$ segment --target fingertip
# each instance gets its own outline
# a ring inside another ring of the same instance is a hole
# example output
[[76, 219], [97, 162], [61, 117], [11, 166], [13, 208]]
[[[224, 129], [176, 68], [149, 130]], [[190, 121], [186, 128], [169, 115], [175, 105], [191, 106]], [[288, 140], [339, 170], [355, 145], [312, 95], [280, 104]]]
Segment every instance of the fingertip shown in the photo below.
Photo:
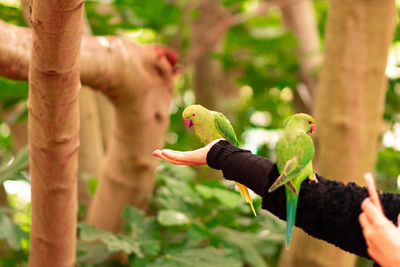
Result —
[[373, 181], [373, 177], [371, 172], [366, 173], [364, 174], [364, 178], [366, 182], [369, 181], [367, 182], [372, 181]]

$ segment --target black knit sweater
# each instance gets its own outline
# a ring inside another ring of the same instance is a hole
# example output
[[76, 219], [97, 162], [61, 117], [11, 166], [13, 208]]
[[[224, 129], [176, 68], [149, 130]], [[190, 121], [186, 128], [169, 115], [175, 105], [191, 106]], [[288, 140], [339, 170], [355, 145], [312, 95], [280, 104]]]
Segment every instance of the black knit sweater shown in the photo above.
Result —
[[[295, 225], [313, 237], [324, 240], [344, 250], [357, 255], [370, 258], [358, 219], [361, 209], [361, 203], [368, 195], [368, 190], [353, 183], [345, 185], [341, 182], [329, 180], [316, 174], [319, 183], [314, 183], [307, 179], [302, 183], [298, 203]], [[283, 220], [286, 219], [286, 202], [284, 186], [270, 193], [266, 192], [279, 175], [276, 165], [267, 159], [253, 154], [249, 151], [236, 148], [230, 142], [222, 140], [211, 148], [207, 156], [207, 164], [211, 167], [223, 171], [224, 178], [236, 181], [243, 184], [262, 197], [262, 207]], [[400, 211], [400, 194], [383, 193], [379, 195], [386, 216], [397, 225], [397, 217]]]

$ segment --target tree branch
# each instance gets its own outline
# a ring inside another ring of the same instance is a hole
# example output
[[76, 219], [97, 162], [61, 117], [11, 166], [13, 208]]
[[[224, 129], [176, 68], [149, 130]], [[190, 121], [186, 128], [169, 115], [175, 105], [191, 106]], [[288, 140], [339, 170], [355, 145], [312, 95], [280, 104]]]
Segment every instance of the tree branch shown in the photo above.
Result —
[[[133, 98], [141, 94], [141, 90], [144, 89], [146, 80], [150, 80], [156, 77], [158, 82], [166, 82], [172, 84], [171, 78], [177, 71], [175, 65], [177, 62], [177, 56], [173, 51], [158, 45], [138, 45], [128, 40], [117, 37], [102, 37], [84, 36], [82, 40], [81, 57], [81, 80], [83, 84], [102, 91], [113, 101], [120, 103], [125, 102], [129, 102]], [[0, 43], [0, 75], [15, 80], [27, 80], [31, 43], [31, 29], [24, 27], [20, 27], [8, 24], [0, 20], [0, 39], [8, 41]], [[127, 85], [132, 83], [136, 86], [127, 86], [131, 89], [126, 90], [122, 89]]]
[[[112, 128], [106, 155], [102, 165], [99, 186], [89, 211], [88, 221], [101, 228], [113, 231], [118, 231], [121, 224], [121, 211], [127, 205], [133, 205], [141, 208], [145, 208], [153, 188], [155, 167], [158, 161], [152, 156], [152, 151], [163, 146], [164, 138], [169, 122], [169, 110], [174, 78], [178, 70], [175, 66], [178, 60], [176, 53], [165, 47], [158, 45], [138, 45], [124, 39], [116, 37], [96, 37], [84, 36], [82, 41], [81, 54], [81, 82], [95, 89], [100, 90], [110, 99], [116, 110], [116, 118]], [[27, 75], [31, 37], [30, 29], [13, 26], [0, 21], [0, 39], [9, 41], [0, 43], [0, 75], [15, 79], [26, 79]], [[9, 67], [12, 61], [13, 67]]]

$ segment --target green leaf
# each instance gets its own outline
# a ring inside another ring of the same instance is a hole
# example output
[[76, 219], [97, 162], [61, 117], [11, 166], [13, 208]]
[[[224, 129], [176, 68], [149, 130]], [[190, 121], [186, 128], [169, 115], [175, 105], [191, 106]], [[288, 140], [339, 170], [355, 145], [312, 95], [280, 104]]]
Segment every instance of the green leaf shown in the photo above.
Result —
[[143, 211], [138, 209], [131, 206], [126, 206], [123, 212], [122, 217], [131, 223], [136, 223], [136, 224], [142, 220], [143, 218]]
[[0, 239], [5, 239], [12, 248], [18, 250], [16, 249], [21, 249], [21, 240], [27, 238], [27, 234], [24, 232], [9, 219], [6, 215], [6, 214], [0, 211]]
[[26, 26], [26, 23], [20, 8], [18, 6], [20, 5], [16, 5], [14, 4], [20, 2], [18, 1], [0, 1], [0, 18], [8, 23], [20, 26]]
[[259, 233], [254, 233], [242, 232], [231, 229], [224, 227], [219, 226], [215, 229], [215, 233], [222, 239], [229, 243], [229, 244], [233, 244], [239, 247], [243, 254], [245, 260], [253, 266], [262, 267], [266, 267], [267, 265], [261, 253], [264, 250], [258, 246], [259, 240], [263, 239]]
[[186, 216], [186, 215], [180, 212], [172, 210], [161, 210], [158, 214], [157, 219], [160, 224], [164, 226], [171, 226], [186, 225], [189, 223], [189, 219]]
[[242, 262], [239, 261], [232, 255], [231, 250], [225, 249], [218, 249], [210, 247], [205, 248], [199, 248], [182, 250], [176, 251], [172, 251], [168, 253], [154, 263], [149, 265], [151, 267], [159, 266], [168, 267], [202, 267], [206, 266], [221, 267], [237, 267], [242, 266]]
[[242, 200], [242, 198], [238, 193], [222, 189], [216, 188], [214, 189], [215, 195], [215, 197], [223, 204], [231, 208], [233, 208], [237, 206]]
[[141, 248], [145, 251], [148, 256], [155, 256], [159, 254], [161, 250], [160, 242], [157, 240], [143, 240], [140, 245], [141, 245]]
[[139, 247], [139, 243], [132, 238], [128, 236], [122, 235], [116, 235], [112, 233], [98, 228], [94, 226], [90, 225], [86, 223], [80, 223], [79, 226], [80, 232], [80, 236], [81, 240], [89, 242], [100, 241], [104, 243], [110, 252], [115, 252], [122, 251], [129, 254], [134, 253], [140, 257], [144, 256], [143, 255]]
[[0, 183], [2, 183], [8, 179], [12, 178], [17, 179], [24, 179], [24, 176], [19, 175], [20, 171], [26, 169], [29, 165], [29, 156], [28, 151], [26, 147], [25, 147], [21, 149], [20, 149], [16, 155], [12, 158], [6, 162], [1, 165], [0, 170]]
[[105, 244], [100, 242], [92, 243], [83, 242], [79, 240], [77, 240], [77, 261], [80, 263], [91, 264], [95, 264], [101, 262], [105, 260], [112, 255], [112, 252], [110, 252]]
[[229, 190], [221, 188], [215, 188], [199, 184], [195, 185], [196, 190], [204, 197], [204, 198], [209, 199], [214, 197], [215, 198], [222, 204], [230, 208], [235, 208], [242, 201], [242, 197], [236, 192]]
[[139, 242], [141, 250], [143, 251], [146, 256], [152, 257], [158, 255], [161, 249], [160, 241], [158, 239], [160, 234], [157, 228], [158, 225], [155, 218], [149, 217], [144, 217], [143, 211], [138, 209], [131, 206], [126, 206], [123, 212], [123, 218], [128, 222], [123, 228], [123, 232], [128, 234], [133, 237]]
[[196, 184], [195, 187], [196, 189], [204, 198], [209, 199], [213, 197], [214, 197], [215, 193], [214, 194], [214, 189], [208, 186], [205, 186], [201, 184]]
[[14, 81], [1, 77], [0, 78], [0, 88], [2, 88], [2, 90], [0, 90], [0, 100], [3, 101], [26, 99], [28, 96], [28, 86], [29, 88], [28, 82], [24, 81]]
[[197, 241], [201, 240], [210, 236], [210, 231], [205, 225], [200, 222], [194, 222], [187, 231], [188, 237], [191, 241]]
[[92, 177], [87, 180], [87, 184], [89, 192], [92, 196], [94, 196], [97, 190], [98, 185], [99, 181], [100, 180], [95, 177]]

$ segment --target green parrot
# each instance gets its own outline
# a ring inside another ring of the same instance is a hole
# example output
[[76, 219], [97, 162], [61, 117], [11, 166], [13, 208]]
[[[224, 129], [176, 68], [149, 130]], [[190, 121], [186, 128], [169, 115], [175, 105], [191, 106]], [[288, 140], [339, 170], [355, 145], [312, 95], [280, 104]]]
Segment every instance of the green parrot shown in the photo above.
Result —
[[318, 182], [313, 171], [312, 160], [314, 156], [314, 146], [311, 138], [308, 134], [313, 132], [315, 128], [315, 121], [309, 114], [299, 113], [290, 117], [284, 129], [283, 133], [277, 142], [276, 149], [277, 165], [280, 175], [277, 179], [271, 186], [268, 191], [271, 192], [285, 184], [286, 200], [287, 225], [286, 230], [286, 247], [289, 248], [296, 214], [296, 210], [301, 183], [307, 178], [315, 182]]
[[[209, 110], [200, 105], [189, 105], [183, 112], [183, 117], [185, 125], [189, 128], [193, 126], [195, 133], [197, 137], [203, 144], [207, 144], [213, 140], [223, 138], [231, 142], [238, 148], [239, 144], [233, 128], [229, 120], [222, 113]], [[236, 183], [240, 192], [245, 199], [247, 203], [249, 203], [253, 212], [255, 216], [257, 216], [250, 196], [247, 187], [237, 182]]]

